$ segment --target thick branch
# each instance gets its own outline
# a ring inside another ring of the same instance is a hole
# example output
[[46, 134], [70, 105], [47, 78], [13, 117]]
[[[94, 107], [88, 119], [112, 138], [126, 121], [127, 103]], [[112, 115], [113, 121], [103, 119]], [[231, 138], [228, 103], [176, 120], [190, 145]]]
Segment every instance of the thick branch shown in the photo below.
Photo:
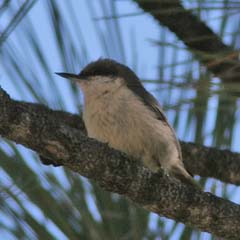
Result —
[[169, 28], [173, 32], [188, 46], [191, 51], [199, 57], [201, 61], [207, 68], [207, 69], [226, 82], [240, 82], [240, 63], [238, 59], [239, 52], [224, 44], [221, 40], [208, 26], [189, 11], [185, 9], [179, 0], [135, 0], [145, 11], [150, 13], [161, 24]]
[[181, 146], [183, 155], [184, 163], [186, 167], [189, 171], [195, 175], [198, 175], [204, 177], [210, 177], [215, 178], [227, 183], [231, 183], [236, 185], [240, 185], [240, 153], [234, 153], [228, 150], [221, 150], [214, 148], [203, 146], [198, 145], [191, 143], [187, 143], [182, 141]]
[[[35, 150], [40, 154], [51, 159], [56, 163], [60, 163], [84, 176], [96, 180], [104, 189], [121, 194], [143, 207], [158, 214], [183, 222], [203, 231], [207, 231], [217, 236], [229, 239], [237, 239], [240, 233], [240, 207], [229, 201], [216, 197], [209, 193], [204, 193], [197, 189], [186, 186], [175, 180], [159, 174], [154, 174], [144, 167], [137, 161], [129, 160], [126, 155], [110, 148], [107, 145], [86, 137], [83, 123], [80, 117], [63, 112], [57, 111], [53, 111], [41, 105], [19, 102], [12, 100], [4, 91], [0, 89], [0, 135]], [[212, 150], [201, 147], [199, 152], [199, 148], [194, 145], [183, 144], [183, 146], [193, 158], [195, 162], [197, 154], [201, 159], [207, 151], [211, 154]], [[230, 153], [229, 155], [238, 157], [239, 163], [239, 155]], [[218, 153], [216, 149], [213, 153]]]

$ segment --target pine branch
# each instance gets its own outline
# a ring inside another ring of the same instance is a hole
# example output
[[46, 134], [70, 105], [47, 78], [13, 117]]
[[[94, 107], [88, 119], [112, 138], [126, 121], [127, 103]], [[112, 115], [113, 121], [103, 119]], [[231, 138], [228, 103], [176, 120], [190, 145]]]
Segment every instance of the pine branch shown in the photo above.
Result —
[[[0, 132], [1, 136], [26, 146], [34, 150], [39, 154], [51, 160], [56, 164], [61, 164], [78, 173], [86, 177], [94, 180], [106, 190], [123, 195], [135, 203], [148, 210], [167, 217], [180, 221], [197, 229], [209, 232], [217, 236], [229, 239], [237, 239], [240, 233], [240, 206], [231, 202], [183, 184], [174, 179], [165, 176], [160, 173], [154, 174], [142, 166], [138, 161], [128, 158], [125, 154], [110, 148], [105, 144], [99, 142], [86, 136], [83, 122], [79, 116], [60, 111], [53, 111], [42, 105], [16, 101], [11, 99], [7, 93], [0, 88]], [[205, 176], [219, 174], [222, 178], [227, 177], [223, 174], [223, 170], [218, 170], [219, 164], [214, 169], [220, 158], [225, 171], [225, 160], [227, 165], [233, 160], [240, 165], [240, 155], [229, 151], [224, 151], [186, 143], [182, 143], [184, 154], [188, 168], [197, 174], [201, 174]], [[232, 179], [233, 173], [228, 179], [239, 182], [237, 175]], [[204, 164], [211, 164], [205, 167]]]
[[225, 82], [240, 82], [240, 62], [238, 58], [240, 52], [223, 43], [221, 39], [202, 21], [196, 16], [192, 14], [189, 10], [185, 9], [179, 0], [135, 0], [144, 11], [149, 13], [161, 24], [167, 27], [178, 36], [179, 39], [183, 41], [188, 48], [195, 54], [206, 67], [207, 69]]

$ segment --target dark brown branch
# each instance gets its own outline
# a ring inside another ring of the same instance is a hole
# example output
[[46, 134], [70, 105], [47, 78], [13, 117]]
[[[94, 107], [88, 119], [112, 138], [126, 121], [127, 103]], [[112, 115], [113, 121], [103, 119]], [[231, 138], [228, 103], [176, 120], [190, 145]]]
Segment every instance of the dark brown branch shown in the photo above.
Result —
[[237, 51], [223, 43], [219, 37], [203, 22], [190, 12], [183, 7], [179, 0], [135, 0], [144, 11], [148, 12], [161, 24], [167, 27], [179, 37], [192, 52], [198, 56], [200, 60], [207, 68], [207, 69], [226, 82], [240, 82], [240, 63], [238, 59], [239, 51]]
[[240, 185], [240, 153], [234, 153], [228, 150], [221, 150], [214, 148], [203, 146], [198, 145], [191, 143], [181, 142], [181, 146], [183, 154], [184, 161], [186, 168], [194, 174], [199, 175], [203, 177], [210, 177], [215, 178], [227, 183], [231, 183], [236, 185]]
[[[176, 180], [164, 176], [160, 173], [155, 175], [142, 166], [139, 162], [128, 159], [126, 155], [110, 148], [105, 144], [96, 141], [87, 137], [84, 132], [84, 126], [81, 117], [60, 111], [54, 111], [40, 105], [15, 101], [10, 98], [4, 91], [0, 89], [0, 134], [6, 138], [22, 144], [34, 150], [38, 153], [50, 159], [55, 163], [59, 163], [86, 177], [93, 179], [105, 189], [114, 192], [121, 194], [148, 210], [182, 222], [200, 230], [209, 232], [217, 236], [229, 239], [236, 239], [240, 233], [240, 207], [230, 201], [219, 198], [209, 193], [204, 193], [197, 189], [182, 184]], [[221, 151], [184, 143], [183, 147], [189, 168], [198, 174], [198, 169], [204, 172], [204, 166], [195, 161], [199, 155], [199, 162], [207, 157], [206, 152], [213, 159], [211, 155], [217, 154], [220, 156]], [[239, 155], [228, 152], [224, 152], [232, 158], [235, 156], [239, 163]], [[190, 165], [191, 160], [197, 164], [196, 168]]]
[[[29, 147], [35, 150], [42, 155], [45, 155], [37, 149], [43, 144], [40, 137], [35, 138], [35, 136], [44, 136], [44, 134], [49, 135], [54, 129], [58, 129], [61, 124], [65, 129], [70, 127], [70, 131], [76, 131], [82, 134], [86, 134], [84, 124], [82, 119], [80, 116], [61, 111], [53, 111], [42, 105], [15, 101], [10, 99], [6, 93], [2, 90], [0, 90], [0, 109], [1, 113], [0, 118], [0, 135]], [[205, 177], [212, 177], [220, 180], [224, 182], [240, 185], [240, 154], [232, 152], [228, 150], [221, 150], [209, 147], [197, 145], [193, 143], [188, 143], [181, 141], [181, 145], [185, 166], [191, 173]], [[25, 134], [31, 130], [26, 129], [24, 136], [18, 134], [24, 132], [22, 128], [21, 129], [19, 123], [27, 125], [30, 129], [34, 129], [34, 136], [32, 133], [28, 136]], [[31, 123], [26, 123], [28, 122], [20, 117], [24, 117], [24, 112], [28, 112], [31, 113]], [[2, 113], [6, 112], [5, 115]]]

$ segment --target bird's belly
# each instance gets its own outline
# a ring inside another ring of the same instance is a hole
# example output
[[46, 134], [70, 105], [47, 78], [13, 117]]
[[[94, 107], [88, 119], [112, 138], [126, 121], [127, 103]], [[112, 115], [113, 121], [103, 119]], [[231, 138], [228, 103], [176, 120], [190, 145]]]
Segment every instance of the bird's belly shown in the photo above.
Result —
[[146, 166], [155, 172], [159, 170], [160, 166], [167, 168], [166, 166], [174, 161], [179, 160], [177, 148], [175, 144], [168, 144], [174, 142], [166, 139], [173, 134], [172, 133], [169, 127], [166, 133], [166, 127], [158, 120], [149, 115], [142, 116], [140, 112], [131, 111], [131, 114], [126, 113], [120, 115], [119, 112], [112, 111], [106, 112], [107, 108], [103, 111], [99, 111], [92, 114], [84, 114], [84, 119], [88, 134], [88, 136], [109, 144], [109, 146], [121, 151], [137, 159], [141, 159]]
[[132, 141], [133, 135], [136, 135], [136, 129], [132, 130], [132, 128], [129, 132], [128, 122], [123, 116], [119, 116], [119, 114], [113, 112], [109, 113], [104, 112], [104, 114], [100, 112], [93, 114], [89, 117], [85, 116], [84, 119], [88, 134], [89, 137], [94, 138], [102, 142], [108, 143], [111, 147], [118, 149], [129, 154], [130, 146], [130, 142]]

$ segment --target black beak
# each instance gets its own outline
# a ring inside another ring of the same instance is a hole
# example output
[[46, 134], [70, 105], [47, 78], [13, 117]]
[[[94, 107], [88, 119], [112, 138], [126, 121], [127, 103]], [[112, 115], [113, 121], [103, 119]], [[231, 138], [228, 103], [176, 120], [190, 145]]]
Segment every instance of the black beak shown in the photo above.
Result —
[[54, 73], [64, 78], [78, 79], [82, 79], [81, 78], [80, 76], [76, 74], [68, 73], [58, 72], [60, 73]]

